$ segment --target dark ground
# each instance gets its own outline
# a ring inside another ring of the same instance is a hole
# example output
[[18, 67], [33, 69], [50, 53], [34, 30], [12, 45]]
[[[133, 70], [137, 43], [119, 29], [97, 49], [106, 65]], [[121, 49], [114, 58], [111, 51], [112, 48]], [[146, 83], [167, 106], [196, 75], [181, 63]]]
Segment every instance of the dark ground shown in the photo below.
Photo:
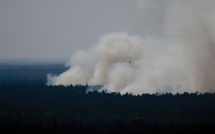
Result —
[[[165, 94], [161, 95], [155, 94], [151, 95], [147, 94], [136, 96], [129, 94], [121, 95], [117, 93], [95, 92], [86, 93], [87, 86], [46, 86], [46, 78], [48, 73], [59, 74], [67, 69], [63, 64], [41, 65], [34, 64], [36, 65], [0, 65], [0, 133], [29, 133], [39, 133], [43, 134], [52, 133], [58, 133], [62, 134], [73, 133], [129, 133], [170, 133], [174, 134], [199, 133], [215, 133], [215, 94], [209, 93], [200, 94], [196, 93], [188, 94], [190, 93], [178, 94]], [[100, 88], [98, 85], [93, 88]]]

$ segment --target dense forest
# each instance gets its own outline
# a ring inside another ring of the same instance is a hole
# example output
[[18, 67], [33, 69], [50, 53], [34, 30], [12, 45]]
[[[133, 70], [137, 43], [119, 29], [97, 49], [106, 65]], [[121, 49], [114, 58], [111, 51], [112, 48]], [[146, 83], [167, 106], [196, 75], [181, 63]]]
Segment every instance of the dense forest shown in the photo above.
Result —
[[47, 74], [52, 74], [54, 75], [59, 74], [66, 70], [67, 69], [69, 69], [63, 65], [65, 64], [36, 64], [30, 65], [26, 64], [20, 65], [14, 64], [10, 65], [6, 64], [0, 64], [0, 84], [20, 84], [29, 85], [36, 84], [45, 85], [47, 80]]
[[74, 85], [66, 86], [49, 86], [45, 85], [46, 81], [46, 76], [48, 73], [59, 74], [67, 69], [62, 65], [51, 65], [53, 66], [43, 65], [16, 66], [0, 65], [0, 133], [45, 133], [58, 133], [62, 134], [67, 133], [148, 133], [196, 133], [215, 132], [215, 93], [193, 93], [173, 94], [169, 93], [163, 94], [144, 94], [135, 96], [129, 93], [122, 95], [118, 93], [98, 92], [85, 92], [89, 88], [99, 89], [101, 85], [89, 86]]

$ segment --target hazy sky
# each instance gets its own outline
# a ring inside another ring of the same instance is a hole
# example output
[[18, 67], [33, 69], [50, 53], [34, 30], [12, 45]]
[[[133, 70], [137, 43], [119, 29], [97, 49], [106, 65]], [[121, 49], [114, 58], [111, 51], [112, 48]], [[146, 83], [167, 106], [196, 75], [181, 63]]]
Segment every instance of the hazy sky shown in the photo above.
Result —
[[[156, 16], [156, 15], [162, 8], [158, 9], [163, 5], [156, 7], [159, 11], [156, 13], [151, 13], [150, 10], [144, 10], [144, 8], [156, 8], [153, 6], [146, 6], [145, 0], [0, 0], [0, 59], [17, 58], [57, 58], [70, 57], [73, 51], [79, 49], [86, 49], [97, 42], [100, 37], [108, 33], [124, 31], [136, 35], [158, 35], [159, 31], [162, 31], [159, 25], [161, 25], [162, 19]], [[151, 30], [152, 26], [155, 31]]]

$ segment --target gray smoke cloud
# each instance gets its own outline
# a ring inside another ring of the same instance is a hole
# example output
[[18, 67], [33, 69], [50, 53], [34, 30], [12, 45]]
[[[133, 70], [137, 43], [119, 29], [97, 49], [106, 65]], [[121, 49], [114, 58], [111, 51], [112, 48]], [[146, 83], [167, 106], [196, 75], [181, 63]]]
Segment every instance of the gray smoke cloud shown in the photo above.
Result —
[[171, 33], [178, 38], [178, 41], [181, 45], [182, 49], [184, 52], [184, 59], [186, 59], [186, 70], [188, 70], [188, 74], [190, 75], [189, 79], [192, 80], [192, 84], [190, 88], [194, 90], [201, 91], [206, 91], [213, 90], [214, 92], [215, 86], [215, 63], [214, 59], [215, 55], [215, 17], [214, 13], [215, 9], [215, 1], [211, 0], [207, 0], [203, 1], [199, 0], [189, 0], [187, 1], [184, 0], [180, 1], [175, 1], [170, 4], [167, 10], [166, 15], [167, 26], [170, 33]]
[[[123, 94], [127, 92], [135, 94], [149, 93], [153, 93], [157, 92], [161, 93], [168, 92], [176, 93], [189, 92], [213, 92], [215, 88], [215, 62], [213, 58], [215, 57], [215, 17], [214, 13], [215, 7], [215, 1], [211, 0], [172, 0], [174, 1], [164, 0], [162, 12], [153, 14], [164, 18], [164, 23], [160, 26], [164, 29], [162, 38], [144, 37], [130, 35], [126, 32], [114, 33], [108, 34], [100, 38], [97, 44], [87, 50], [81, 50], [74, 53], [69, 64], [70, 69], [58, 76], [48, 75], [48, 85], [57, 85], [61, 84], [66, 85], [75, 84], [87, 85], [104, 85], [101, 90], [106, 89], [110, 92], [119, 92]], [[141, 8], [148, 10], [151, 12], [156, 12], [157, 6], [161, 1], [159, 0], [139, 0], [138, 3]], [[149, 9], [145, 8], [150, 4]]]

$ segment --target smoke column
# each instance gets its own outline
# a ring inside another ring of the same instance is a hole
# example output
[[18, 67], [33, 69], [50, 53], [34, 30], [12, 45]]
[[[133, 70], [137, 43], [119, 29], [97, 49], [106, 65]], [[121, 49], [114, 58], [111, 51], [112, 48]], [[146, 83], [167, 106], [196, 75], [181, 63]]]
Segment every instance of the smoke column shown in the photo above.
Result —
[[[101, 37], [97, 44], [96, 44], [87, 50], [76, 51], [71, 58], [70, 69], [58, 76], [48, 75], [48, 85], [57, 85], [61, 84], [66, 85], [75, 84], [87, 85], [104, 85], [101, 90], [106, 89], [110, 92], [119, 92], [123, 94], [127, 92], [135, 94], [149, 93], [153, 93], [157, 92], [161, 93], [168, 92], [174, 93], [193, 92], [214, 92], [215, 86], [215, 17], [214, 13], [215, 7], [215, 1], [211, 0], [173, 0], [175, 1], [165, 0], [163, 12], [155, 15], [163, 15], [164, 21], [162, 38], [132, 36], [125, 32], [115, 33], [111, 33]], [[139, 0], [137, 4], [148, 3], [154, 8], [147, 9], [152, 13], [156, 9], [157, 11], [156, 5], [161, 1], [157, 0]], [[139, 7], [148, 7], [142, 5]]]
[[215, 1], [211, 0], [207, 0], [203, 1], [199, 0], [181, 0], [180, 2], [178, 1], [171, 2], [166, 11], [166, 26], [169, 32], [177, 38], [181, 48], [183, 52], [185, 63], [185, 68], [188, 75], [188, 79], [191, 83], [190, 84], [189, 89], [193, 91], [215, 91], [215, 59], [214, 61], [215, 53], [215, 17], [214, 13], [215, 9]]

